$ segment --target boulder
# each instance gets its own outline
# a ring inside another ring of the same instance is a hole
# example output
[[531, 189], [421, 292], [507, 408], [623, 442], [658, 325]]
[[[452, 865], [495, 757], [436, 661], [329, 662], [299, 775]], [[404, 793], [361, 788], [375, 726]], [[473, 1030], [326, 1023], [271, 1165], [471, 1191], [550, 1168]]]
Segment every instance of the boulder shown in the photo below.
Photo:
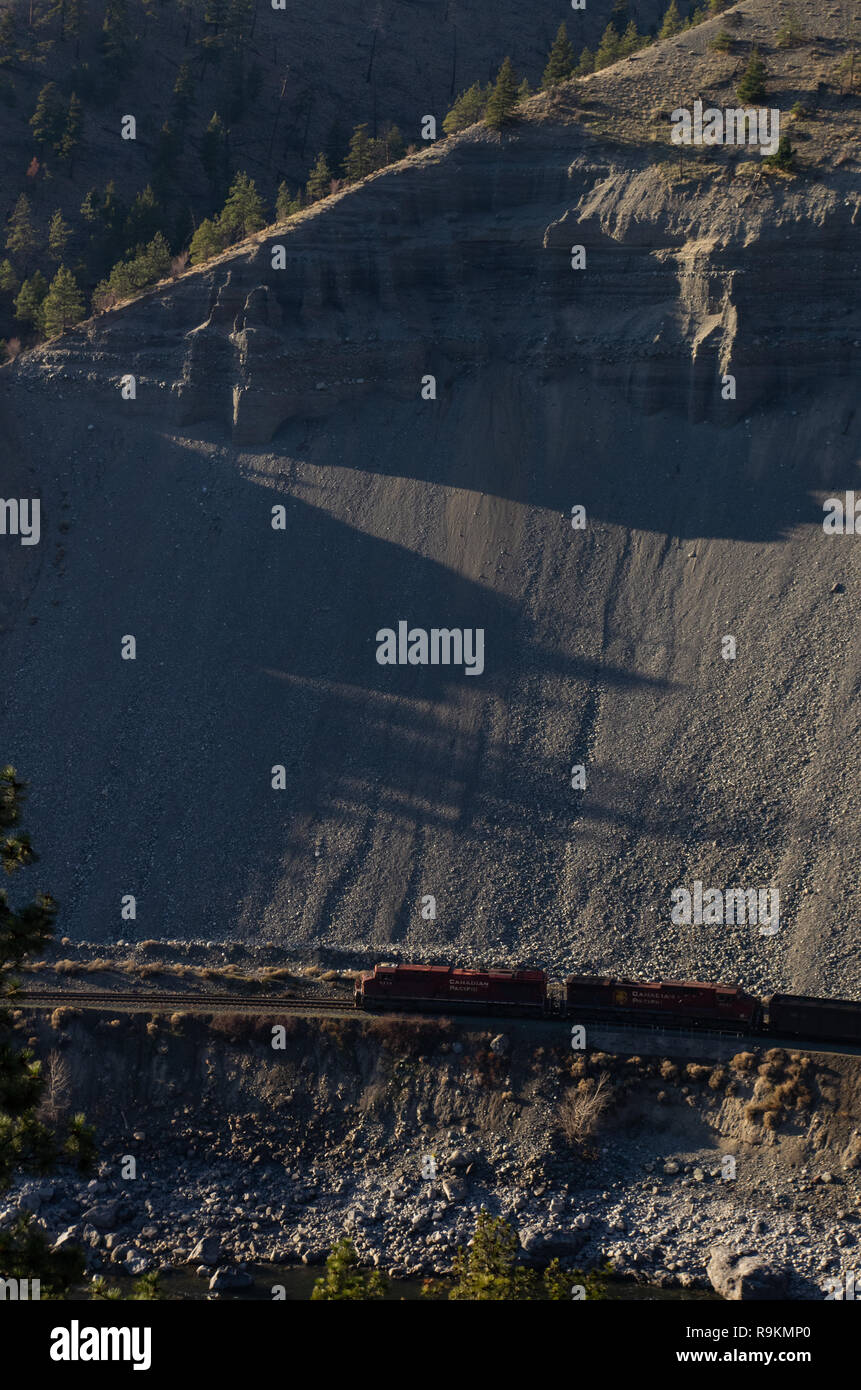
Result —
[[130, 1248], [124, 1260], [124, 1267], [130, 1275], [137, 1277], [149, 1270], [152, 1266], [152, 1258], [136, 1248]]
[[250, 1287], [253, 1283], [253, 1278], [251, 1274], [244, 1271], [226, 1268], [222, 1268], [216, 1271], [209, 1280], [209, 1288], [211, 1292], [222, 1292], [226, 1290]]
[[770, 1268], [764, 1260], [754, 1252], [734, 1252], [722, 1245], [711, 1248], [706, 1272], [714, 1289], [724, 1298], [731, 1301], [760, 1301], [784, 1298], [788, 1274], [784, 1271]]
[[202, 1238], [195, 1246], [191, 1254], [191, 1259], [208, 1266], [213, 1266], [218, 1263], [221, 1253], [221, 1241], [219, 1236], [211, 1234]]
[[118, 1223], [120, 1202], [115, 1200], [91, 1207], [83, 1213], [82, 1219], [85, 1223], [103, 1231], [112, 1230]]

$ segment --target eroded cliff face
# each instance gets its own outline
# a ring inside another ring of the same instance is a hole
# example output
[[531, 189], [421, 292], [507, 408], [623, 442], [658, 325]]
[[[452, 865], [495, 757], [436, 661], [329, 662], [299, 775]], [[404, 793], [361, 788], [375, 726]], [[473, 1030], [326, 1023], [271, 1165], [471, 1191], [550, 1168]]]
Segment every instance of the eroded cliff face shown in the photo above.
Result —
[[[68, 334], [3, 374], [2, 418], [18, 412], [18, 451], [41, 481], [45, 537], [36, 554], [14, 551], [17, 604], [6, 612], [2, 746], [33, 786], [30, 821], [69, 935], [103, 940], [130, 935], [260, 939], [409, 955], [534, 960], [550, 966], [739, 978], [748, 986], [856, 993], [857, 808], [851, 764], [861, 672], [855, 635], [861, 540], [822, 533], [822, 499], [858, 484], [858, 194], [854, 160], [842, 152], [858, 103], [831, 112], [823, 162], [794, 178], [746, 176], [732, 150], [684, 162], [651, 138], [664, 110], [700, 91], [710, 24], [529, 108], [529, 118], [503, 137], [478, 128], [384, 172], [192, 273]], [[755, 926], [671, 927], [671, 889], [698, 880], [713, 888], [779, 886], [781, 931], [765, 938]], [[398, 624], [485, 630], [486, 671], [472, 680], [458, 667], [379, 666], [375, 633]], [[770, 34], [768, 6], [745, 4], [746, 41]], [[738, 62], [708, 79], [720, 102]], [[137, 922], [120, 920], [120, 898], [136, 894]], [[137, 661], [120, 660], [124, 635], [137, 636]], [[722, 399], [722, 374], [736, 377], [736, 400]], [[586, 269], [571, 269], [572, 246], [586, 247]], [[121, 400], [120, 380], [135, 376], [136, 399]], [[586, 790], [570, 785], [576, 764], [586, 767]], [[586, 530], [571, 527], [575, 505], [586, 507]], [[285, 767], [285, 790], [271, 788], [272, 767]], [[722, 659], [724, 636], [736, 637], [736, 659]], [[436, 378], [436, 399], [422, 399], [424, 376]]]

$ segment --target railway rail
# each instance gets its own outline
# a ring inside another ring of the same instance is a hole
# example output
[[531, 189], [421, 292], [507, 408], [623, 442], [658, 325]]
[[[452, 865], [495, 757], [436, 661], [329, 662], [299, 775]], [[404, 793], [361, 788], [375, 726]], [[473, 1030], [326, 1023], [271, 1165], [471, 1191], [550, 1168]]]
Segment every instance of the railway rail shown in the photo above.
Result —
[[304, 997], [220, 994], [173, 994], [157, 992], [114, 991], [109, 989], [81, 991], [45, 990], [17, 990], [8, 1001], [13, 1006], [89, 1007], [109, 1010], [133, 1007], [161, 1012], [167, 1007], [192, 1011], [205, 1011], [212, 1006], [235, 1008], [239, 1010], [263, 1012], [280, 1009], [293, 1011], [334, 1010], [355, 1011], [354, 1000], [329, 999]]

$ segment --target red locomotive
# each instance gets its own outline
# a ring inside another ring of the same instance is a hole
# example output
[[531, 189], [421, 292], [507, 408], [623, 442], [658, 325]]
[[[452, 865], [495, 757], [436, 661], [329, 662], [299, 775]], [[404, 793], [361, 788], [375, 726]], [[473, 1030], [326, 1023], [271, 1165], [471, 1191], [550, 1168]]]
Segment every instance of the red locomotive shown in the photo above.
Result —
[[642, 983], [633, 981], [572, 976], [565, 981], [566, 1012], [569, 1016], [615, 1018], [652, 1023], [680, 1022], [706, 1025], [723, 1024], [751, 1030], [759, 1026], [761, 1011], [760, 1001], [736, 986], [710, 984], [698, 982], [666, 982]]
[[359, 976], [356, 982], [355, 998], [357, 1006], [367, 1008], [394, 1006], [466, 1010], [470, 1012], [512, 1012], [541, 1015], [547, 1011], [547, 977], [544, 971], [534, 969], [485, 971], [444, 966], [377, 964], [373, 971]]
[[563, 983], [550, 981], [544, 970], [528, 968], [487, 970], [420, 964], [379, 964], [355, 980], [355, 1006], [368, 1010], [390, 1008], [420, 1012], [461, 1012], [615, 1022], [627, 1026], [700, 1028], [716, 1032], [824, 1039], [861, 1045], [861, 1002], [778, 995], [761, 1000], [735, 985], [682, 981], [643, 982], [605, 977], [569, 976]]

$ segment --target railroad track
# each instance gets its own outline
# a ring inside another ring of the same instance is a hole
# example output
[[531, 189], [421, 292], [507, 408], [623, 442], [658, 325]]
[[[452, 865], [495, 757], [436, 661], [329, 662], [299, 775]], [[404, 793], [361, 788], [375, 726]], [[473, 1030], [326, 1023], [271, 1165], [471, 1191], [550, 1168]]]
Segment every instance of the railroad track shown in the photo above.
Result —
[[13, 1006], [61, 1006], [100, 1008], [107, 1010], [133, 1007], [161, 1012], [168, 1006], [179, 1010], [204, 1012], [210, 1007], [229, 1007], [244, 1011], [266, 1012], [271, 1010], [292, 1011], [339, 1011], [354, 1010], [353, 1000], [279, 996], [219, 994], [174, 994], [150, 992], [80, 991], [40, 990], [19, 990], [8, 1001]]

